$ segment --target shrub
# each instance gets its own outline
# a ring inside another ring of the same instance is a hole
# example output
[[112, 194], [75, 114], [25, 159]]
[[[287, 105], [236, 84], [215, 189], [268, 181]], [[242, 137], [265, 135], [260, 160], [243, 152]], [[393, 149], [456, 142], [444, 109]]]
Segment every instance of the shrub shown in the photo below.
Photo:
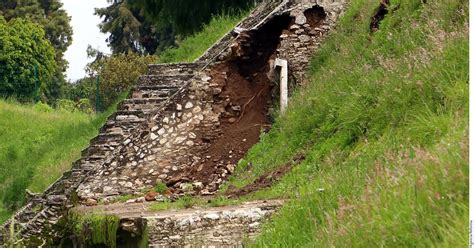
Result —
[[[116, 101], [120, 95], [129, 90], [134, 85], [137, 83], [137, 79], [147, 71], [147, 65], [153, 63], [158, 59], [154, 56], [142, 56], [132, 53], [127, 54], [119, 54], [108, 57], [103, 57], [88, 65], [88, 71], [94, 76], [98, 76], [100, 81], [100, 94], [102, 101], [103, 109], [108, 107]], [[95, 91], [93, 91], [94, 95], [89, 96], [93, 99], [95, 98]]]

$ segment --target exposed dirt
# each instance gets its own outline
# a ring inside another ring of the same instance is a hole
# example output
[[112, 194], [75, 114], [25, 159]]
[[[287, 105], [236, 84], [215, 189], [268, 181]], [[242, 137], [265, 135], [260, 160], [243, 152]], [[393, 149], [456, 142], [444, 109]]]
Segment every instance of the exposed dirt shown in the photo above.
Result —
[[192, 177], [200, 180], [205, 183], [210, 183], [213, 179], [210, 175], [217, 174], [221, 174], [220, 167], [236, 164], [239, 159], [243, 156], [251, 146], [258, 142], [261, 132], [266, 131], [270, 126], [270, 121], [268, 117], [268, 107], [271, 102], [271, 90], [273, 86], [266, 77], [265, 73], [256, 73], [255, 77], [246, 80], [239, 72], [237, 66], [232, 63], [225, 63], [216, 66], [213, 70], [214, 78], [213, 82], [224, 85], [223, 90], [219, 97], [228, 102], [225, 114], [221, 117], [222, 135], [212, 142], [206, 154], [206, 159], [201, 168], [197, 168], [192, 174]]
[[200, 137], [202, 142], [210, 145], [202, 160], [202, 164], [193, 168], [169, 183], [169, 186], [177, 182], [189, 181], [193, 182], [200, 181], [206, 186], [211, 185], [211, 191], [217, 190], [217, 182], [224, 180], [231, 174], [236, 164], [253, 145], [257, 143], [262, 132], [268, 131], [272, 125], [269, 116], [269, 108], [272, 103], [272, 90], [274, 85], [267, 75], [269, 69], [269, 60], [275, 56], [282, 32], [290, 27], [291, 19], [288, 15], [272, 20], [259, 30], [241, 34], [239, 41], [233, 49], [232, 55], [225, 61], [214, 65], [211, 69], [211, 83], [217, 84], [222, 87], [222, 92], [216, 95], [214, 100], [216, 109], [225, 105], [225, 111], [220, 119], [222, 134], [214, 138]]
[[275, 170], [271, 172], [265, 174], [256, 179], [253, 183], [239, 189], [235, 187], [230, 187], [225, 194], [229, 197], [232, 198], [240, 197], [259, 190], [270, 187], [282, 177], [289, 172], [296, 166], [302, 162], [305, 158], [305, 156], [301, 154], [297, 154], [291, 161]]

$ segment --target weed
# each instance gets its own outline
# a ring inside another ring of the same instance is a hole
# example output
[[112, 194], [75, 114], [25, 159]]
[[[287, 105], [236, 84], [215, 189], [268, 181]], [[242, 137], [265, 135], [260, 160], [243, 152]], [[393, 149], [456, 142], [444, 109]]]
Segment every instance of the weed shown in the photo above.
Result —
[[159, 182], [161, 183], [156, 184], [154, 188], [154, 189], [157, 193], [162, 194], [166, 193], [168, 190], [168, 188], [165, 183]]

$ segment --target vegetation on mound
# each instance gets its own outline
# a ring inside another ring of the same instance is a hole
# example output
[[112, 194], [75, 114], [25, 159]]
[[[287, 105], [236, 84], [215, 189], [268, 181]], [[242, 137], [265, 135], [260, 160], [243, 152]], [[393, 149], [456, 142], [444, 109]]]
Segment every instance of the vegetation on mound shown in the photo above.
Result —
[[159, 54], [159, 63], [192, 62], [201, 56], [208, 49], [228, 32], [234, 28], [242, 18], [249, 14], [247, 12], [243, 12], [234, 16], [224, 15], [213, 17], [210, 23], [204, 26], [202, 31], [186, 38], [181, 42], [179, 42], [177, 48], [170, 48]]
[[64, 172], [70, 168], [72, 162], [80, 157], [80, 151], [88, 145], [90, 139], [94, 137], [110, 112], [95, 116], [84, 114], [80, 112], [68, 112], [61, 110], [55, 110], [44, 104], [28, 105], [22, 105], [12, 101], [0, 101], [0, 150], [0, 222], [6, 221], [10, 214], [10, 210], [14, 210], [23, 204], [25, 197], [25, 189], [29, 189], [34, 192], [42, 192]]
[[241, 162], [230, 182], [222, 190], [232, 187], [242, 188], [261, 176], [287, 163], [297, 154], [304, 154], [306, 159], [272, 187], [253, 194], [248, 198], [289, 198], [294, 199], [274, 219], [263, 228], [264, 232], [254, 245], [258, 247], [300, 247], [313, 245], [362, 247], [373, 246], [463, 246], [467, 244], [468, 180], [468, 64], [468, 0], [435, 0], [423, 5], [423, 1], [403, 0], [390, 1], [389, 12], [381, 22], [377, 30], [371, 30], [371, 20], [381, 1], [369, 0], [354, 0], [338, 25], [316, 54], [311, 66], [310, 83], [293, 95], [287, 114], [277, 118], [272, 130], [261, 137], [261, 142], [255, 146]]

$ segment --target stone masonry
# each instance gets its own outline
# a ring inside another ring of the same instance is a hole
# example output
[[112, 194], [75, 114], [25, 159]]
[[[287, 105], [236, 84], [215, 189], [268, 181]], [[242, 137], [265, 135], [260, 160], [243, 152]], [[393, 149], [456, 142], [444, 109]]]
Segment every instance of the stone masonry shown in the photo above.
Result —
[[[28, 242], [33, 237], [41, 239], [56, 238], [55, 224], [71, 208], [78, 204], [95, 204], [99, 201], [107, 201], [121, 195], [134, 194], [147, 187], [152, 187], [159, 182], [178, 187], [182, 181], [194, 183], [201, 194], [212, 194], [233, 170], [238, 157], [234, 156], [225, 168], [208, 177], [213, 179], [203, 184], [183, 177], [186, 173], [203, 165], [207, 152], [213, 144], [224, 132], [224, 128], [239, 120], [245, 111], [245, 104], [235, 105], [223, 93], [231, 82], [223, 83], [217, 80], [218, 76], [228, 81], [226, 72], [218, 73], [219, 66], [232, 63], [239, 71], [250, 63], [253, 57], [263, 58], [262, 68], [271, 73], [269, 66], [276, 57], [288, 60], [290, 75], [298, 85], [303, 82], [310, 58], [330, 29], [334, 27], [338, 16], [342, 14], [346, 0], [286, 0], [284, 1], [265, 1], [247, 18], [206, 52], [200, 59], [193, 63], [150, 65], [147, 75], [140, 77], [136, 86], [100, 130], [100, 134], [92, 140], [90, 146], [82, 152], [82, 157], [74, 163], [72, 168], [53, 184], [42, 194], [30, 196], [28, 203], [13, 216], [17, 225], [18, 237]], [[274, 28], [279, 28], [284, 31], [278, 33], [276, 50], [263, 53], [252, 48], [258, 46], [252, 39], [265, 36], [262, 30], [273, 32]], [[0, 246], [4, 241], [10, 222], [3, 224], [3, 231], [0, 235]], [[252, 81], [252, 76], [243, 75], [247, 80]]]
[[264, 220], [270, 217], [280, 206], [282, 202], [269, 202], [267, 203], [257, 202], [236, 206], [185, 211], [186, 212], [175, 213], [171, 212], [154, 216], [146, 216], [145, 221], [146, 225], [149, 229], [149, 236], [148, 243], [149, 247], [161, 248], [170, 247], [244, 247], [244, 240], [254, 240], [259, 231], [259, 228]]
[[[145, 236], [143, 232], [147, 232], [148, 240], [148, 247], [215, 247], [242, 247], [245, 240], [253, 240], [259, 232], [260, 226], [275, 212], [283, 205], [284, 201], [278, 200], [272, 200], [268, 201], [260, 201], [246, 202], [236, 206], [229, 206], [202, 208], [193, 208], [177, 210], [149, 211], [142, 211], [149, 207], [149, 203], [133, 204], [121, 204], [105, 205], [93, 207], [81, 206], [73, 210], [78, 213], [99, 213], [107, 215], [114, 215], [120, 218], [119, 233], [128, 233], [133, 234], [137, 237]], [[137, 245], [128, 239], [122, 238], [118, 238], [117, 247], [133, 247]]]

